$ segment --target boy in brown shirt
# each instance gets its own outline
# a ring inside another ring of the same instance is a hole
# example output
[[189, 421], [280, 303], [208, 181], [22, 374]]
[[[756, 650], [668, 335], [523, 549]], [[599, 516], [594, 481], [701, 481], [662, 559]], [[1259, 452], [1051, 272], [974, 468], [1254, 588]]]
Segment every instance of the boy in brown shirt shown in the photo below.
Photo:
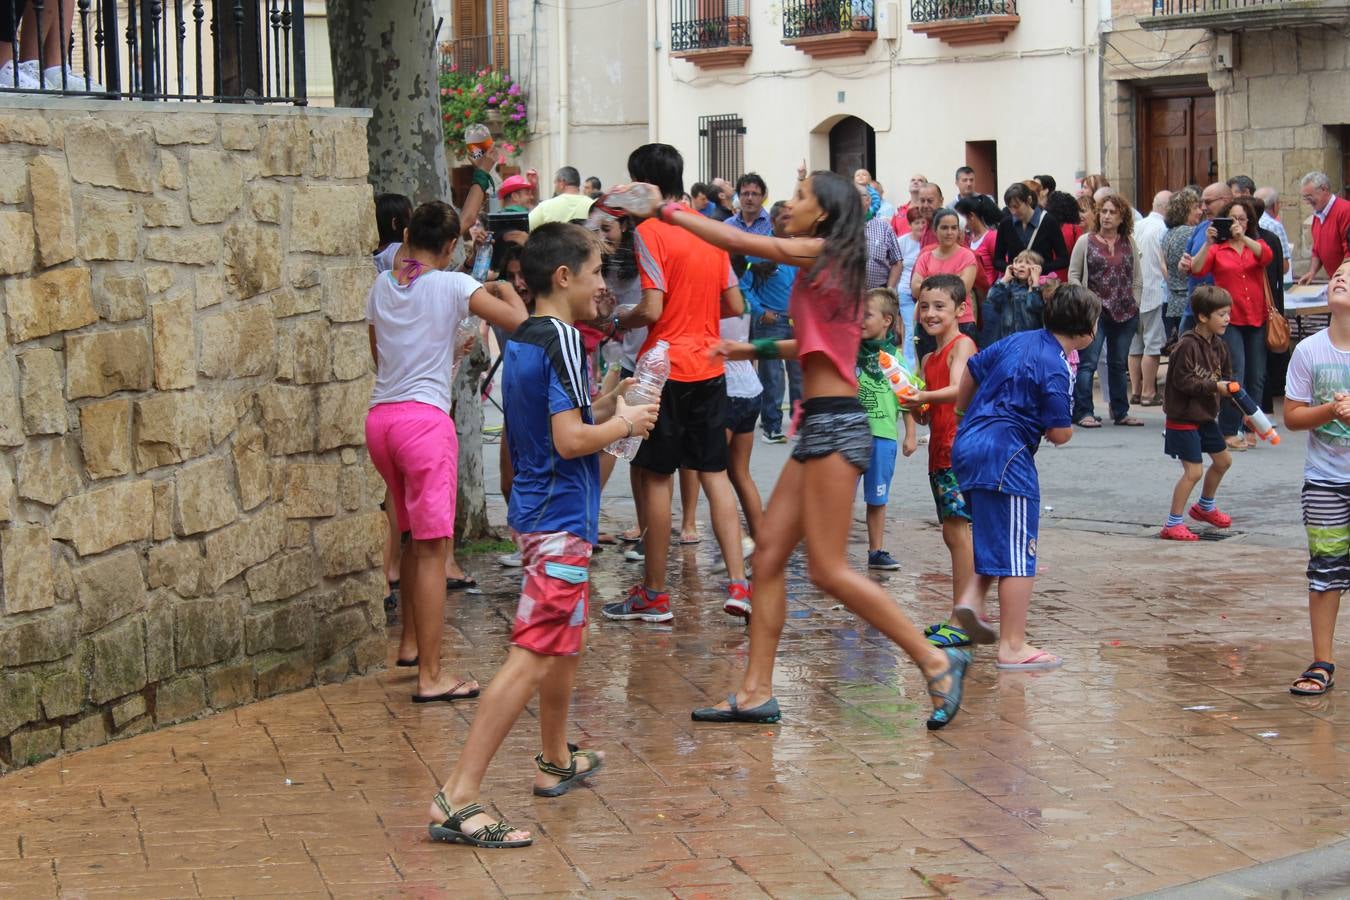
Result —
[[[1183, 512], [1196, 483], [1205, 477], [1199, 501], [1188, 510], [1190, 517], [1222, 529], [1231, 526], [1231, 518], [1217, 509], [1214, 498], [1221, 480], [1233, 462], [1217, 421], [1221, 397], [1228, 395], [1228, 380], [1232, 378], [1231, 360], [1221, 337], [1228, 328], [1233, 300], [1227, 291], [1212, 285], [1201, 285], [1193, 292], [1190, 305], [1197, 321], [1193, 330], [1184, 333], [1169, 357], [1169, 370], [1164, 393], [1165, 431], [1165, 453], [1181, 460], [1184, 470], [1174, 489], [1169, 517], [1159, 536], [1163, 539], [1182, 541], [1200, 540], [1183, 522]], [[1212, 462], [1207, 472], [1203, 468], [1203, 453], [1209, 453]]]

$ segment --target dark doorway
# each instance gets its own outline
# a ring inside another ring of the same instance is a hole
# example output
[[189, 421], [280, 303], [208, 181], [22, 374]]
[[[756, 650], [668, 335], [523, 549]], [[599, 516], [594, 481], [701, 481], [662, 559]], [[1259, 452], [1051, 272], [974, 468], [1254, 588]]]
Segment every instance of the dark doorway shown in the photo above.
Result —
[[993, 197], [999, 197], [997, 173], [997, 142], [990, 140], [966, 141], [965, 165], [975, 170], [975, 192]]
[[872, 127], [857, 117], [849, 116], [836, 123], [829, 131], [830, 170], [850, 178], [857, 169], [865, 169], [874, 176], [877, 175], [875, 164], [875, 133]]
[[1139, 209], [1148, 209], [1155, 194], [1162, 190], [1176, 190], [1188, 184], [1206, 185], [1218, 180], [1215, 99], [1213, 93], [1200, 87], [1155, 90], [1141, 95], [1138, 106], [1139, 162], [1140, 173], [1136, 203]]

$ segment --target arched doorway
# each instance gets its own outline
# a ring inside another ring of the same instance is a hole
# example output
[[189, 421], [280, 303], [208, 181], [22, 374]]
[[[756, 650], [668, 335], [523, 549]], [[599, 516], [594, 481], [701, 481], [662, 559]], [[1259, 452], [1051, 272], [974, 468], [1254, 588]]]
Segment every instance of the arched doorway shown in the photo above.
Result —
[[850, 178], [858, 168], [863, 168], [875, 176], [875, 131], [864, 120], [849, 115], [836, 123], [829, 131], [830, 170]]

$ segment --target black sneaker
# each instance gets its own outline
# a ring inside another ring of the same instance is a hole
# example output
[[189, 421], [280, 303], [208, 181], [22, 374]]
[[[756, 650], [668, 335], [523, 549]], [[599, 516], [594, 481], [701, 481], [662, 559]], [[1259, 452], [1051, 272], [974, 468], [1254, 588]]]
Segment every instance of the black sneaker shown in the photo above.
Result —
[[397, 581], [389, 583], [390, 592], [384, 599], [384, 609], [386, 617], [386, 625], [392, 625], [398, 624], [400, 615], [400, 608], [399, 585]]
[[784, 444], [787, 440], [786, 436], [780, 432], [764, 432], [764, 441], [769, 444]]
[[624, 560], [632, 562], [641, 562], [645, 561], [645, 542], [641, 539], [624, 550]]
[[888, 552], [884, 550], [870, 551], [868, 555], [868, 568], [871, 569], [892, 571], [898, 570], [902, 567], [900, 562], [894, 559]]

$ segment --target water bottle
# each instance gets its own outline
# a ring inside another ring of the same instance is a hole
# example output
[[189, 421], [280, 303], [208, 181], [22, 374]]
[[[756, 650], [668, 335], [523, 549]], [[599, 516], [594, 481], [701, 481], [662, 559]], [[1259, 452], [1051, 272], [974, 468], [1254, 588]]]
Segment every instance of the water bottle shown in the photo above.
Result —
[[471, 160], [481, 159], [485, 153], [492, 149], [494, 143], [488, 128], [482, 124], [471, 124], [464, 131], [464, 141], [468, 148]]
[[[645, 405], [658, 402], [670, 371], [669, 343], [660, 339], [654, 347], [638, 359], [635, 374], [636, 381], [623, 397], [627, 405]], [[643, 439], [636, 436], [618, 439], [604, 449], [611, 454], [622, 459], [631, 461], [635, 456]]]
[[613, 209], [625, 210], [640, 215], [650, 215], [662, 202], [660, 194], [648, 185], [639, 183], [631, 185], [623, 191], [605, 194], [599, 201], [599, 205]]
[[471, 314], [460, 320], [457, 325], [452, 350], [453, 356], [451, 380], [452, 385], [457, 378], [462, 361], [471, 354], [478, 339], [481, 329], [481, 320], [476, 316]]
[[489, 273], [493, 252], [493, 246], [494, 236], [489, 232], [484, 242], [477, 250], [471, 272], [471, 277], [480, 282], [485, 281]]

